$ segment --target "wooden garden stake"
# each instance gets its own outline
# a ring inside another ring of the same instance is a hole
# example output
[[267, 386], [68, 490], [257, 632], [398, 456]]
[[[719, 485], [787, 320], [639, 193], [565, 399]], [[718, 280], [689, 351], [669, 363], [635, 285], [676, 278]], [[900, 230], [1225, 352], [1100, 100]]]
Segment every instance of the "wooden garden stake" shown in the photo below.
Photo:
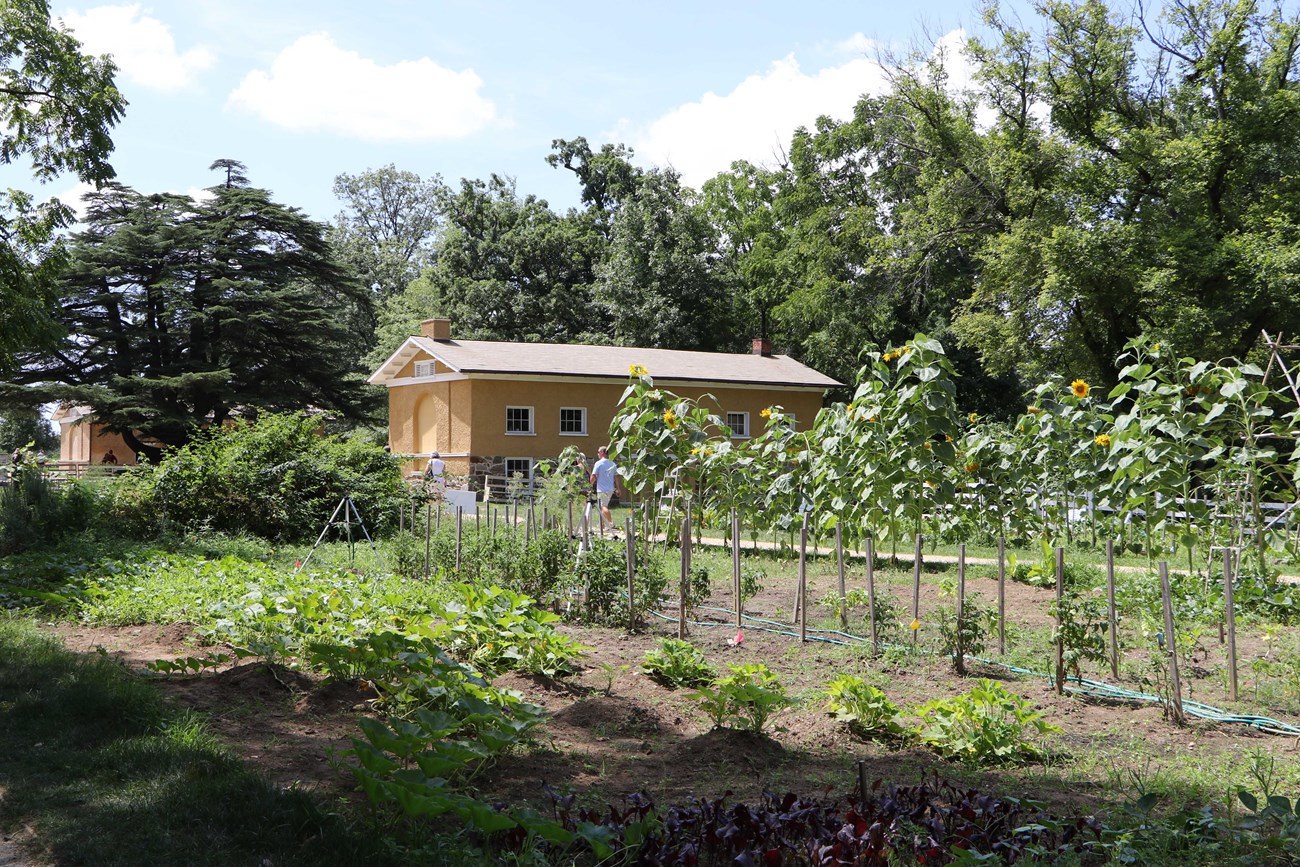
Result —
[[681, 567], [678, 636], [679, 640], [685, 640], [687, 633], [687, 608], [689, 588], [691, 546], [690, 535], [691, 523], [689, 510], [682, 520], [680, 541], [681, 553]]
[[1169, 664], [1171, 699], [1170, 711], [1173, 723], [1181, 726], [1185, 724], [1181, 695], [1181, 684], [1177, 664], [1177, 653], [1172, 605], [1168, 573], [1168, 563], [1162, 560], [1158, 565], [1163, 604], [1166, 644], [1169, 657]]
[[870, 637], [873, 656], [879, 654], [879, 647], [875, 607], [874, 550], [874, 538], [868, 534], [866, 541], [865, 557], [866, 561], [866, 574], [868, 598], [868, 615], [870, 626]]
[[740, 539], [740, 522], [738, 512], [734, 507], [731, 511], [731, 536], [733, 584], [733, 594], [736, 616], [735, 621], [738, 628], [742, 625], [743, 610]]
[[1058, 695], [1064, 695], [1065, 675], [1063, 622], [1062, 613], [1064, 590], [1064, 547], [1056, 547], [1055, 552], [1055, 588], [1057, 637], [1055, 643], [1055, 679], [1056, 691]]
[[842, 534], [842, 525], [837, 521], [835, 528], [835, 542], [838, 572], [838, 586], [840, 598], [840, 620], [842, 629], [847, 629], [848, 623], [846, 590], [845, 557]]
[[438, 508], [434, 510], [435, 512], [434, 531], [440, 533], [441, 516], [442, 514], [441, 502], [438, 503]]
[[807, 584], [806, 561], [808, 534], [808, 511], [803, 511], [800, 534], [800, 544], [798, 570], [798, 598], [800, 637], [801, 642], [807, 643], [807, 609], [806, 602]]
[[455, 513], [455, 566], [457, 578], [459, 581], [461, 570], [462, 536], [463, 512], [463, 508], [457, 505]]
[[427, 579], [431, 573], [431, 529], [430, 525], [431, 503], [426, 502], [426, 526], [424, 574]]
[[956, 634], [954, 663], [957, 674], [964, 676], [966, 672], [964, 656], [963, 631], [964, 606], [966, 575], [966, 547], [964, 543], [959, 545], [958, 554], [957, 602], [956, 607]]
[[574, 533], [573, 504], [572, 500], [568, 500], [568, 517], [567, 530], [569, 538], [572, 539]]
[[1005, 592], [1006, 572], [1006, 558], [1005, 554], [1006, 540], [1004, 536], [998, 538], [997, 572], [998, 614], [998, 640], [999, 654], [1004, 655], [1006, 651], [1005, 626], [1005, 608], [1006, 596]]
[[914, 651], [917, 645], [919, 628], [919, 602], [921, 577], [923, 557], [923, 534], [917, 533], [915, 543], [914, 566], [912, 601], [912, 611], [913, 619], [910, 625], [912, 634], [912, 644]]
[[494, 541], [497, 529], [498, 512], [489, 507], [490, 521], [490, 536]]
[[1233, 578], [1233, 559], [1231, 549], [1224, 548], [1224, 566], [1223, 564], [1227, 647], [1229, 659], [1229, 696], [1231, 701], [1236, 701], [1238, 697], [1238, 667], [1235, 634], [1235, 612]]
[[1106, 571], [1108, 615], [1109, 651], [1112, 675], [1113, 679], [1118, 679], [1119, 649], [1117, 631], [1117, 616], [1115, 596], [1114, 540], [1106, 540]]
[[635, 580], [636, 556], [634, 532], [635, 528], [635, 517], [630, 514], [626, 517], [625, 530], [625, 537], [628, 584], [628, 632], [634, 630], [637, 624], [635, 606]]
[[476, 540], [480, 537], [480, 512], [478, 500], [476, 498], [474, 507], [475, 517], [475, 530]]

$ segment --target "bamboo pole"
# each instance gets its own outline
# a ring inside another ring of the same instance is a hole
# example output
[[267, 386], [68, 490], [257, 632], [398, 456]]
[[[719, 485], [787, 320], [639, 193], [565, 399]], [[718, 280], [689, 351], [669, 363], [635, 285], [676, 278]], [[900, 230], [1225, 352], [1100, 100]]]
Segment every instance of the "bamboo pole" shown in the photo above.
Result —
[[1233, 559], [1231, 549], [1224, 548], [1224, 591], [1228, 657], [1229, 655], [1229, 698], [1233, 701], [1238, 700], [1238, 665], [1235, 629], [1235, 611], [1233, 577]]
[[875, 557], [874, 538], [868, 534], [866, 541], [865, 557], [866, 561], [866, 574], [868, 597], [868, 616], [870, 624], [870, 637], [873, 656], [879, 654], [879, 646], [876, 616], [874, 562]]
[[1055, 550], [1055, 588], [1057, 636], [1055, 642], [1055, 687], [1058, 695], [1064, 695], [1065, 675], [1063, 623], [1062, 611], [1064, 592], [1064, 548], [1058, 546]]
[[919, 627], [919, 601], [923, 554], [923, 545], [924, 541], [923, 534], [917, 532], [915, 542], [914, 567], [912, 601], [912, 644], [914, 651], [917, 646]]
[[1005, 616], [1006, 600], [1006, 541], [1005, 536], [1000, 536], [998, 540], [997, 569], [998, 617], [998, 649], [999, 655], [1005, 655], [1006, 649], [1006, 620]]
[[426, 501], [425, 551], [424, 566], [424, 573], [426, 578], [430, 577], [431, 571], [431, 535], [430, 522], [431, 504]]
[[1115, 583], [1114, 540], [1106, 540], [1106, 571], [1109, 643], [1109, 652], [1112, 677], [1117, 680], [1119, 676], [1119, 647], [1117, 631], [1118, 623], [1115, 594], [1116, 590]]
[[1168, 573], [1168, 565], [1166, 561], [1160, 561], [1159, 566], [1165, 628], [1166, 646], [1169, 657], [1170, 688], [1171, 698], [1170, 710], [1173, 723], [1181, 726], [1185, 724], [1181, 693], [1181, 684], [1177, 663], [1177, 652], [1171, 596]]
[[847, 629], [848, 623], [846, 590], [845, 557], [842, 534], [842, 525], [837, 521], [835, 528], [835, 543], [838, 573], [838, 587], [840, 599], [840, 620], [842, 629]]

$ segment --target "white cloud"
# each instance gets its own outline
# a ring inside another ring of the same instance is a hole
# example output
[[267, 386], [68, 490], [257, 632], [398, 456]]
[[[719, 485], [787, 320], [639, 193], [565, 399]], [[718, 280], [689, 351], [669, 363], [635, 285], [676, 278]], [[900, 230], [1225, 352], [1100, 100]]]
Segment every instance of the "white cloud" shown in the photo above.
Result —
[[862, 95], [883, 93], [886, 77], [877, 61], [859, 57], [810, 75], [802, 72], [793, 55], [774, 62], [765, 74], [749, 76], [726, 95], [707, 93], [697, 102], [687, 103], [640, 129], [624, 124], [620, 136], [634, 147], [636, 153], [660, 165], [671, 164], [689, 185], [698, 186], [740, 158], [758, 164], [769, 164], [787, 148], [793, 131], [800, 126], [811, 127], [820, 115], [843, 119], [851, 116], [854, 105]]
[[[723, 97], [709, 91], [698, 101], [681, 106], [643, 127], [623, 121], [610, 138], [628, 142], [639, 155], [658, 165], [672, 165], [688, 184], [696, 187], [740, 159], [768, 166], [787, 149], [794, 130], [802, 125], [811, 128], [819, 116], [848, 119], [861, 96], [883, 94], [888, 88], [887, 70], [875, 59], [881, 44], [859, 33], [832, 46], [832, 53], [853, 58], [810, 75], [802, 71], [793, 54], [775, 62], [763, 75], [751, 75]], [[958, 28], [937, 40], [932, 51], [942, 53], [949, 76], [949, 86], [957, 91], [971, 86], [974, 66], [964, 51], [966, 34]]]
[[167, 92], [182, 90], [193, 82], [195, 74], [212, 66], [216, 58], [211, 51], [201, 46], [179, 52], [169, 27], [157, 19], [143, 13], [139, 4], [122, 6], [102, 6], [89, 9], [84, 12], [70, 11], [64, 20], [91, 54], [111, 54], [126, 79], [147, 88]]
[[76, 182], [70, 187], [52, 195], [73, 211], [78, 221], [83, 221], [86, 215], [87, 207], [83, 199], [85, 195], [96, 190], [95, 184]]
[[422, 141], [466, 137], [495, 120], [495, 105], [478, 94], [483, 82], [471, 68], [458, 72], [442, 67], [427, 57], [383, 66], [355, 52], [338, 48], [328, 33], [301, 37], [276, 56], [269, 71], [257, 70], [248, 73], [229, 97], [226, 105], [247, 110], [271, 123], [296, 132], [327, 132], [368, 141]]

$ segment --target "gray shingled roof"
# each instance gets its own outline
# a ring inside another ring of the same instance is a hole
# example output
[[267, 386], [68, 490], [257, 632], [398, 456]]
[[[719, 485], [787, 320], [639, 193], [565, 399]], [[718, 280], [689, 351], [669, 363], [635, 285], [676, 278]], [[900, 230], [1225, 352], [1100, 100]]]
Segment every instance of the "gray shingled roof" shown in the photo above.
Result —
[[842, 384], [787, 356], [704, 352], [607, 346], [462, 340], [437, 340], [414, 336], [408, 342], [460, 372], [549, 376], [602, 377], [626, 380], [631, 364], [641, 364], [655, 380], [725, 382], [778, 386], [832, 388]]

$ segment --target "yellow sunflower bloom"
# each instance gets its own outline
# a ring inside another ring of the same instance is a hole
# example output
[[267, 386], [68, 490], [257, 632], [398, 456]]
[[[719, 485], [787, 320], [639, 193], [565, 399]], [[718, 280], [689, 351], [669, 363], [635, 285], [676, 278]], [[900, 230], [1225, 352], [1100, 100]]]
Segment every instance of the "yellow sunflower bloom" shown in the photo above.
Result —
[[675, 428], [678, 426], [679, 422], [678, 418], [671, 408], [665, 410], [662, 417], [665, 424], [671, 428]]
[[1095, 444], [1105, 447], [1109, 447], [1112, 443], [1112, 440], [1110, 436], [1106, 434], [1097, 435], [1094, 440]]
[[772, 409], [769, 407], [764, 409], [760, 413], [761, 417], [765, 419], [769, 419], [772, 415]]
[[921, 625], [919, 619], [914, 619], [909, 625], [909, 627], [913, 632], [918, 631]]
[[1090, 388], [1089, 384], [1085, 381], [1081, 379], [1075, 379], [1070, 385], [1071, 391], [1076, 398], [1085, 398], [1089, 395]]
[[647, 369], [643, 366], [639, 364], [634, 364], [629, 367], [629, 372], [631, 376], [638, 377], [643, 376], [647, 374]]
[[1040, 414], [1042, 411], [1040, 407], [1034, 406], [1027, 406], [1026, 411], [1028, 414], [1035, 415]]
[[971, 412], [968, 417], [970, 422], [973, 424], [978, 421], [978, 414], [974, 412]]

